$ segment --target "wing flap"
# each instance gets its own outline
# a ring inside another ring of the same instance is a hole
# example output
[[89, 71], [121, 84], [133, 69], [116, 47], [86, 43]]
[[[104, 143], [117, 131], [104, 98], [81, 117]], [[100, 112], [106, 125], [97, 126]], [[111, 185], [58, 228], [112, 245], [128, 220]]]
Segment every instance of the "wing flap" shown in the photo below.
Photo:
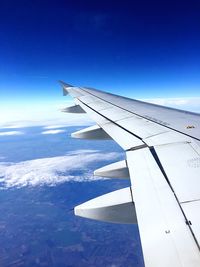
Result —
[[151, 122], [149, 122], [145, 119], [141, 118], [137, 116], [132, 116], [128, 118], [127, 118], [117, 121], [118, 124], [123, 127], [128, 129], [129, 131], [134, 133], [135, 135], [140, 136], [143, 140], [145, 143], [145, 140], [144, 139], [149, 137], [154, 136], [159, 134], [164, 133], [168, 130], [164, 128], [164, 127]]
[[136, 137], [132, 134], [123, 129], [117, 125], [111, 122], [108, 123], [100, 125], [103, 129], [106, 132], [125, 150], [131, 149], [135, 147], [143, 146], [145, 144], [140, 139]]
[[166, 174], [171, 185], [174, 191], [175, 192], [180, 203], [188, 201], [196, 200], [200, 199], [200, 156], [198, 152], [193, 148], [192, 143], [192, 139], [191, 142], [176, 143], [164, 145], [156, 146], [154, 148]]
[[196, 267], [200, 266], [200, 258], [199, 251], [191, 231], [187, 224], [185, 222], [185, 218], [175, 197], [166, 180], [148, 147], [137, 150], [127, 152], [127, 161], [134, 192], [134, 198], [136, 205], [136, 211], [145, 262], [145, 266], [152, 267], [167, 267], [171, 266], [182, 267]]

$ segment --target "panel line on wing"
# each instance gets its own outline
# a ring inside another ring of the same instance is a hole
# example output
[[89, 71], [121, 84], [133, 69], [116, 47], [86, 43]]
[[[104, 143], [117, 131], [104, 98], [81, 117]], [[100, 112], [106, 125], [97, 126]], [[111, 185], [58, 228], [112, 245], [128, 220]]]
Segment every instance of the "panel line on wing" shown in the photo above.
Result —
[[122, 126], [118, 125], [116, 122], [110, 119], [99, 112], [92, 108], [88, 105], [79, 99], [78, 99], [80, 102], [92, 110], [96, 113], [103, 117], [109, 121], [116, 125], [120, 128], [132, 135], [139, 139], [144, 143], [145, 143], [141, 137], [137, 135], [136, 135], [132, 132]]
[[180, 202], [180, 204], [184, 204], [192, 202], [200, 201], [200, 199], [191, 199], [193, 200], [185, 201]]
[[172, 184], [170, 182], [169, 178], [168, 178], [163, 166], [162, 167], [162, 163], [161, 163], [159, 158], [156, 152], [154, 147], [150, 147], [149, 149], [157, 164], [159, 168], [167, 182], [170, 188], [174, 195], [176, 200], [183, 215], [186, 223], [189, 228], [190, 231], [199, 250], [200, 250], [200, 244], [199, 244], [197, 239], [190, 224], [189, 222], [188, 224], [188, 219], [182, 207], [176, 194], [174, 189], [173, 188]]
[[132, 151], [142, 149], [146, 147], [148, 147], [145, 143], [144, 145], [136, 146], [126, 150], [125, 151], [129, 152], [127, 151]]
[[[152, 119], [133, 112], [133, 111], [128, 110], [125, 108], [119, 106], [98, 96], [90, 92], [89, 92], [83, 88], [81, 86], [81, 90], [85, 91], [86, 93], [96, 97], [97, 98], [102, 100], [108, 103], [121, 109], [129, 112], [140, 117], [148, 120], [156, 124], [160, 125], [169, 129], [185, 135], [189, 137], [191, 137], [195, 139], [196, 140], [200, 141], [200, 139], [196, 137], [190, 135], [180, 131], [174, 128], [168, 126]], [[199, 114], [194, 114], [197, 115]], [[137, 101], [136, 99], [135, 101]]]

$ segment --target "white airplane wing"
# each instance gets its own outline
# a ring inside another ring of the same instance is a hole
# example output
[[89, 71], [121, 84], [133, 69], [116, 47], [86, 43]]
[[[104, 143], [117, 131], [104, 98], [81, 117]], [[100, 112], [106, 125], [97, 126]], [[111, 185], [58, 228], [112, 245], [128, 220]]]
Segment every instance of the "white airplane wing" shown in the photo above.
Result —
[[95, 175], [110, 177], [130, 177], [131, 187], [118, 190], [91, 200], [76, 207], [75, 214], [83, 217], [121, 223], [138, 223], [144, 258], [146, 267], [200, 267], [200, 115], [195, 113], [175, 109], [147, 103], [122, 97], [94, 89], [83, 87], [77, 87], [61, 82], [64, 94], [69, 94], [74, 98], [75, 106], [66, 108], [64, 112], [81, 113], [86, 112], [95, 121], [97, 125], [71, 134], [75, 138], [98, 139], [107, 139], [112, 138], [126, 151], [126, 160], [111, 164], [95, 171]]

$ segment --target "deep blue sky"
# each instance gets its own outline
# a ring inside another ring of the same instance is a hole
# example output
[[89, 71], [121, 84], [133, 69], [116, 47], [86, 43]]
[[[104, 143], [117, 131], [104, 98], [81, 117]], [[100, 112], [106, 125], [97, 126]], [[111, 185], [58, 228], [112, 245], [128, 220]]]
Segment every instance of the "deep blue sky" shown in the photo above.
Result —
[[57, 80], [61, 79], [76, 85], [85, 85], [137, 98], [199, 96], [200, 92], [200, 0], [180, 1], [151, 1], [147, 0], [133, 1], [126, 0], [120, 1], [82, 1], [54, 0], [50, 1], [26, 0], [0, 0], [0, 96], [5, 103], [13, 100], [18, 102], [51, 99], [59, 99], [60, 94]]

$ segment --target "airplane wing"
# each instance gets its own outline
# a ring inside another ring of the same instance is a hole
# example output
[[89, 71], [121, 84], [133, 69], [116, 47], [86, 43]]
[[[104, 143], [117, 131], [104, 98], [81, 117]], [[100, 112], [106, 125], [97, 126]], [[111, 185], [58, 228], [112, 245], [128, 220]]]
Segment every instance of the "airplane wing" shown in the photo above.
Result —
[[75, 106], [65, 108], [65, 112], [80, 113], [86, 112], [96, 123], [96, 125], [71, 134], [74, 138], [97, 139], [113, 139], [126, 151], [126, 157], [124, 161], [114, 163], [96, 170], [94, 174], [109, 177], [119, 177], [130, 178], [131, 186], [96, 198], [80, 205], [75, 208], [75, 214], [83, 217], [121, 223], [138, 223], [144, 258], [146, 267], [200, 267], [200, 114], [170, 108], [122, 97], [87, 87], [77, 87], [61, 82], [64, 95], [69, 94], [74, 98]]

